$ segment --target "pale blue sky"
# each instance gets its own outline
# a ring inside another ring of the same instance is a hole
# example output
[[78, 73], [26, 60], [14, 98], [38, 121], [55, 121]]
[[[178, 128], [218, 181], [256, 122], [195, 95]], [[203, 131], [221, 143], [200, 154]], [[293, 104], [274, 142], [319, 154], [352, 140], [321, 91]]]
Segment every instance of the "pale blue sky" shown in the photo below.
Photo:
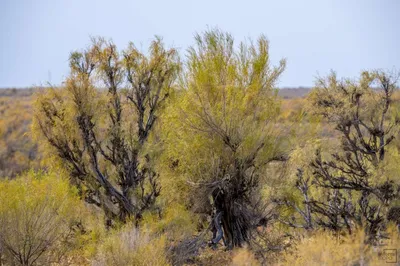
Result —
[[233, 34], [237, 41], [248, 37], [257, 38], [259, 34], [265, 34], [270, 41], [272, 61], [276, 62], [283, 57], [287, 58], [287, 68], [280, 81], [279, 86], [312, 86], [317, 75], [326, 75], [332, 69], [337, 71], [340, 76], [356, 77], [362, 69], [379, 68], [387, 69], [400, 68], [400, 0], [329, 0], [233, 1], [210, 0], [194, 1], [185, 0], [155, 1], [117, 0], [110, 1], [98, 0], [0, 0], [0, 87], [18, 87], [44, 84], [49, 81], [58, 85], [68, 73], [68, 55], [73, 50], [88, 46], [90, 36], [101, 36], [112, 39], [120, 48], [125, 48], [130, 40], [145, 49], [154, 35], [163, 35], [166, 44], [180, 48], [181, 54], [185, 53], [187, 47], [193, 43], [193, 35], [210, 27], [218, 27]]

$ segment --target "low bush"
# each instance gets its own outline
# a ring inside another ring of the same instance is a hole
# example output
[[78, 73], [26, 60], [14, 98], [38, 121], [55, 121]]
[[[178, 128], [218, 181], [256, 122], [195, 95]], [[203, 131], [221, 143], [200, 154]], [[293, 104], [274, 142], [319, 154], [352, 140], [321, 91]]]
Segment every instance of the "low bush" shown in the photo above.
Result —
[[30, 172], [25, 175], [12, 180], [0, 180], [0, 264], [12, 265], [16, 264], [27, 265], [46, 265], [61, 262], [73, 244], [75, 234], [74, 225], [77, 224], [81, 203], [73, 190], [72, 190], [67, 181], [53, 174], [47, 174]]

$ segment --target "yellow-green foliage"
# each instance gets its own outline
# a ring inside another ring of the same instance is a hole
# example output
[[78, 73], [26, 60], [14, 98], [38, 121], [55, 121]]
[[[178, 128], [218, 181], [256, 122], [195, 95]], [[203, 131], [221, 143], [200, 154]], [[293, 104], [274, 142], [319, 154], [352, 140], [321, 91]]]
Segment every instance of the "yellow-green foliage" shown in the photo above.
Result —
[[161, 215], [161, 220], [159, 215], [147, 213], [144, 217], [142, 222], [142, 226], [147, 229], [154, 233], [159, 234], [165, 234], [169, 240], [174, 241], [180, 240], [186, 237], [190, 236], [195, 233], [196, 225], [195, 220], [196, 216], [194, 215], [181, 204], [174, 203], [173, 205], [164, 206], [164, 210]]
[[[83, 109], [93, 116], [92, 121], [98, 125], [102, 120], [104, 113], [104, 107], [105, 103], [104, 99], [105, 95], [96, 90], [88, 81], [83, 79], [73, 80], [72, 78], [67, 80], [65, 89], [61, 88], [50, 88], [42, 90], [35, 94], [34, 108], [35, 114], [33, 118], [32, 131], [34, 139], [41, 144], [41, 150], [44, 156], [43, 163], [45, 166], [55, 170], [61, 166], [63, 162], [58, 159], [59, 156], [53, 146], [44, 140], [48, 137], [41, 132], [45, 130], [46, 135], [52, 133], [55, 137], [56, 142], [59, 146], [64, 143], [69, 143], [81, 148], [83, 144], [78, 126], [76, 123], [76, 118], [79, 114], [78, 106], [74, 103], [74, 99], [78, 98], [83, 107]], [[43, 119], [49, 112], [55, 115], [55, 119], [49, 121]], [[85, 156], [81, 160], [88, 160]], [[53, 167], [54, 163], [57, 166]]]
[[166, 240], [164, 236], [156, 237], [133, 227], [131, 223], [120, 230], [112, 233], [101, 243], [98, 249], [97, 256], [91, 264], [97, 266], [109, 266], [107, 265], [122, 266], [132, 265], [141, 266], [139, 265], [148, 266], [158, 266], [169, 265], [169, 264], [166, 258]]
[[269, 59], [269, 43], [263, 35], [256, 42], [244, 43], [239, 44], [239, 49], [235, 49], [234, 41], [231, 35], [217, 30], [212, 30], [196, 36], [196, 45], [190, 48], [187, 64], [187, 71], [184, 75], [179, 85], [180, 91], [175, 95], [174, 104], [167, 110], [163, 124], [164, 135], [167, 140], [167, 148], [165, 153], [167, 170], [173, 169], [174, 174], [168, 179], [174, 181], [174, 186], [180, 188], [188, 185], [187, 181], [192, 182], [208, 181], [221, 175], [220, 171], [223, 167], [232, 165], [235, 160], [246, 160], [256, 154], [255, 162], [261, 166], [270, 158], [278, 153], [280, 140], [279, 135], [283, 131], [273, 123], [280, 111], [280, 103], [276, 96], [274, 88], [276, 82], [285, 67], [285, 60], [280, 61], [279, 66], [271, 66]]
[[400, 239], [398, 233], [393, 229], [390, 230], [390, 239], [384, 241], [380, 247], [375, 247], [365, 244], [366, 237], [364, 233], [360, 230], [351, 235], [337, 236], [329, 232], [319, 232], [310, 237], [305, 238], [297, 244], [294, 252], [281, 257], [280, 265], [354, 265], [385, 265], [385, 258], [382, 257], [384, 249], [398, 249], [400, 246]]
[[70, 229], [78, 219], [80, 212], [81, 203], [75, 193], [70, 187], [67, 180], [52, 174], [47, 174], [31, 172], [13, 180], [6, 180], [0, 181], [0, 246], [4, 260], [11, 264], [15, 262], [26, 265], [45, 264], [59, 261], [71, 247], [73, 241], [74, 231]]

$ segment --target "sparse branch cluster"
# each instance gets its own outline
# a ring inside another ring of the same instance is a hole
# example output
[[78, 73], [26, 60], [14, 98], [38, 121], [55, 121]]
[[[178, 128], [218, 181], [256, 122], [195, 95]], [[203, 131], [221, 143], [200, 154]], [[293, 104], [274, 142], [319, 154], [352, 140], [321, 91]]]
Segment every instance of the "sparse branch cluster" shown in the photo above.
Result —
[[[70, 58], [71, 76], [66, 80], [64, 90], [55, 89], [49, 94], [40, 96], [37, 103], [36, 123], [47, 141], [56, 151], [70, 171], [74, 183], [78, 185], [87, 202], [95, 204], [104, 209], [110, 220], [118, 219], [123, 221], [130, 217], [140, 220], [142, 213], [153, 205], [160, 192], [160, 187], [157, 181], [158, 175], [152, 167], [152, 158], [147, 154], [143, 154], [144, 147], [153, 128], [159, 112], [170, 91], [179, 66], [176, 51], [164, 49], [161, 39], [156, 39], [151, 45], [149, 57], [143, 54], [132, 45], [126, 50], [120, 53], [114, 44], [101, 39], [94, 39], [91, 47], [85, 51], [72, 53]], [[101, 86], [107, 91], [106, 96], [96, 89]]]
[[[300, 168], [297, 177], [297, 187], [304, 200], [302, 205], [305, 209], [299, 209], [293, 202], [287, 201], [283, 203], [289, 206], [294, 206], [305, 222], [305, 226], [299, 226], [310, 228], [317, 225], [337, 231], [345, 228], [351, 233], [357, 225], [366, 229], [371, 241], [377, 240], [381, 237], [387, 223], [387, 213], [399, 197], [400, 189], [399, 184], [394, 181], [392, 177], [381, 173], [384, 166], [386, 157], [391, 155], [387, 152], [388, 147], [398, 133], [399, 123], [393, 100], [393, 95], [396, 90], [397, 77], [380, 71], [363, 72], [360, 79], [357, 83], [349, 80], [338, 81], [335, 74], [331, 75], [327, 80], [320, 80], [311, 98], [315, 107], [315, 113], [322, 116], [333, 125], [341, 138], [339, 150], [329, 155], [318, 149], [314, 159], [309, 166], [311, 173], [305, 178]], [[312, 185], [316, 190], [320, 189], [327, 196], [318, 198], [310, 198], [309, 189]], [[292, 226], [297, 226], [290, 222], [285, 222]]]

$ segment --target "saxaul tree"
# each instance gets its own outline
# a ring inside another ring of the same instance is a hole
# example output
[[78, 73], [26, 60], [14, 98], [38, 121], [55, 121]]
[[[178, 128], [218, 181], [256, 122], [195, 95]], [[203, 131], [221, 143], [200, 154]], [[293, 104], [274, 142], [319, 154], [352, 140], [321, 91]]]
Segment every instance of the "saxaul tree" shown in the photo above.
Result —
[[110, 222], [116, 220], [125, 221], [129, 218], [139, 221], [144, 211], [152, 207], [160, 191], [158, 176], [153, 167], [154, 158], [150, 152], [146, 151], [146, 145], [171, 90], [179, 68], [178, 56], [175, 49], [166, 49], [159, 37], [153, 41], [147, 55], [143, 53], [132, 44], [124, 51], [119, 51], [114, 43], [101, 39], [94, 39], [92, 45], [82, 52], [72, 52], [70, 59], [70, 74], [61, 88], [52, 88], [37, 96], [34, 126], [45, 144], [55, 153], [71, 176], [71, 182], [78, 187], [81, 195], [87, 202], [103, 209]]
[[196, 43], [188, 51], [188, 56], [181, 82], [174, 113], [169, 113], [170, 125], [168, 154], [171, 164], [171, 169], [177, 174], [185, 177], [186, 185], [190, 186], [192, 196], [189, 205], [197, 212], [206, 213], [212, 217], [211, 225], [214, 229], [212, 243], [217, 244], [222, 238], [228, 248], [239, 246], [251, 240], [251, 233], [255, 226], [265, 217], [260, 202], [260, 179], [266, 166], [271, 161], [284, 159], [280, 145], [281, 141], [275, 121], [280, 109], [274, 87], [285, 66], [285, 60], [280, 61], [278, 66], [271, 66], [269, 54], [269, 43], [263, 35], [256, 42], [242, 43], [236, 48], [231, 35], [217, 30], [210, 30], [195, 36]]
[[[381, 71], [373, 71], [369, 72], [363, 72], [358, 84], [350, 81], [338, 82], [334, 74], [330, 77], [329, 84], [322, 82], [316, 92], [316, 102], [321, 114], [334, 124], [342, 139], [340, 152], [333, 153], [331, 158], [323, 159], [319, 151], [312, 165], [315, 180], [319, 186], [332, 190], [337, 194], [352, 193], [357, 192], [357, 207], [352, 207], [349, 198], [347, 204], [343, 204], [341, 216], [346, 227], [350, 229], [349, 220], [353, 220], [365, 227], [369, 236], [373, 239], [379, 234], [386, 216], [387, 208], [393, 200], [399, 196], [399, 183], [394, 181], [394, 177], [379, 174], [379, 170], [385, 159], [388, 147], [398, 133], [399, 120], [393, 109], [393, 95], [397, 88], [398, 77]], [[331, 93], [336, 91], [336, 98], [330, 94], [321, 95], [329, 86]], [[347, 201], [342, 194], [342, 202]]]
[[[305, 176], [301, 169], [297, 176], [297, 187], [303, 196], [302, 208], [289, 201], [279, 201], [288, 206], [296, 206], [297, 211], [301, 214], [306, 228], [321, 226], [335, 231], [346, 229], [351, 233], [356, 224], [364, 228], [371, 241], [376, 241], [384, 230], [390, 208], [399, 197], [400, 187], [398, 177], [389, 175], [385, 170], [387, 158], [394, 155], [389, 152], [393, 141], [398, 134], [400, 121], [397, 115], [398, 104], [394, 97], [397, 87], [398, 76], [380, 71], [362, 72], [361, 78], [357, 82], [350, 80], [338, 80], [334, 73], [326, 79], [320, 79], [310, 98], [313, 105], [315, 114], [322, 116], [328, 124], [333, 125], [341, 140], [339, 147], [336, 151], [330, 154], [320, 150], [316, 150], [316, 155], [310, 166], [309, 176]], [[310, 189], [318, 189], [323, 191], [324, 197], [316, 198], [310, 197]], [[285, 222], [295, 228], [303, 225]]]

